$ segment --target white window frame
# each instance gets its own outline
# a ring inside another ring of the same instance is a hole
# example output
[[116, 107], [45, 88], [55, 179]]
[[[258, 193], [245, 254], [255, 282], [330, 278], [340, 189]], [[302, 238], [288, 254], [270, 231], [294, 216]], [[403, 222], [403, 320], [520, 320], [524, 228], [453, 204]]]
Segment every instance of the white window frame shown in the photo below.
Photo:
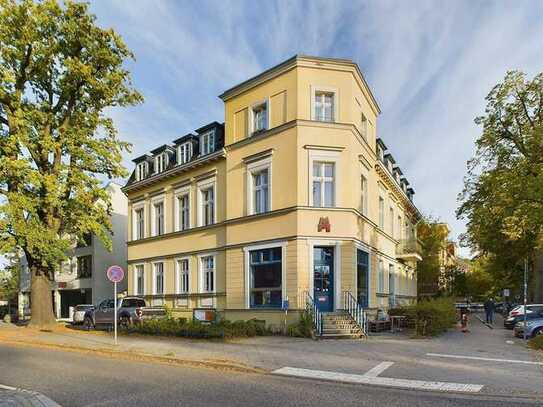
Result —
[[[340, 152], [336, 151], [313, 150], [309, 150], [308, 165], [308, 205], [312, 207], [314, 206], [313, 197], [313, 166], [314, 162], [325, 162], [334, 164], [333, 203], [332, 207], [338, 207], [339, 203], [338, 200], [340, 197], [340, 177], [339, 164]], [[329, 207], [321, 207], [325, 209]]]
[[385, 198], [381, 195], [379, 195], [378, 200], [378, 224], [380, 229], [384, 231], [385, 225]]
[[271, 212], [272, 208], [272, 161], [271, 157], [267, 157], [264, 159], [253, 162], [247, 164], [247, 176], [246, 180], [247, 184], [247, 211], [248, 215], [256, 214], [254, 206], [254, 181], [253, 179], [254, 175], [267, 169], [268, 175], [268, 195], [267, 210], [261, 213]]
[[[181, 257], [175, 259], [176, 281], [176, 294], [188, 294], [192, 291], [190, 289], [191, 281], [191, 276], [190, 257]], [[184, 261], [188, 262], [187, 263], [187, 272], [186, 270], [187, 278], [187, 290], [182, 290], [182, 279], [181, 277], [182, 271], [180, 267], [180, 263]]]
[[394, 238], [395, 234], [395, 213], [393, 205], [391, 204], [389, 207], [389, 209], [388, 214], [390, 218], [388, 224], [389, 222], [389, 228], [390, 236]]
[[155, 173], [160, 173], [167, 169], [169, 162], [169, 154], [165, 151], [156, 156], [154, 159], [155, 167]]
[[384, 262], [381, 258], [378, 261], [378, 292], [382, 294], [385, 293], [385, 271]]
[[365, 115], [363, 111], [361, 111], [360, 114], [360, 132], [363, 138], [367, 143], [368, 140], [368, 119], [366, 115]]
[[[311, 113], [311, 120], [318, 121], [326, 122], [330, 123], [339, 122], [339, 92], [337, 88], [325, 86], [319, 86], [311, 85], [311, 101], [310, 105]], [[316, 117], [316, 95], [319, 93], [328, 93], [332, 94], [332, 114], [333, 116], [331, 121], [322, 120]]]
[[191, 160], [193, 153], [193, 143], [189, 141], [181, 144], [177, 147], [177, 164], [180, 165], [185, 164]]
[[[141, 201], [136, 203], [132, 205], [132, 240], [138, 240], [146, 237], [146, 206], [145, 201]], [[137, 211], [141, 209], [143, 209], [143, 229], [142, 238], [138, 237], [137, 228]]]
[[149, 170], [148, 161], [143, 161], [145, 162], [141, 162], [136, 165], [136, 181], [139, 181], [144, 179], [148, 176]]
[[[249, 130], [250, 136], [256, 132], [264, 131], [269, 129], [270, 117], [270, 106], [269, 99], [265, 99], [251, 105], [250, 110], [250, 117]], [[266, 114], [264, 128], [260, 129], [256, 129], [255, 122], [255, 109], [264, 106]]]
[[[209, 226], [217, 223], [217, 204], [216, 177], [213, 177], [202, 181], [197, 184], [197, 211], [198, 209], [197, 218], [197, 223], [199, 227], [204, 226]], [[203, 220], [204, 220], [203, 215], [203, 192], [209, 188], [213, 188], [213, 222], [209, 225], [204, 225]]]
[[215, 150], [214, 149], [216, 142], [216, 136], [214, 128], [213, 130], [206, 131], [206, 132], [200, 135], [200, 154], [202, 155], [206, 155], [211, 153]]
[[282, 258], [281, 263], [281, 290], [282, 302], [286, 300], [286, 287], [286, 277], [286, 254], [287, 242], [276, 242], [267, 244], [246, 246], [243, 248], [244, 254], [245, 276], [245, 309], [259, 309], [257, 308], [251, 308], [250, 303], [250, 260], [249, 256], [251, 251], [275, 248], [281, 247], [282, 251], [281, 258]]
[[[395, 268], [396, 268], [394, 264], [389, 262], [388, 267], [388, 274], [387, 272], [388, 277], [387, 281], [388, 285], [388, 294], [391, 295], [396, 295], [398, 290], [397, 283], [397, 274]], [[394, 292], [391, 292], [390, 281], [390, 275], [392, 271], [392, 279], [394, 282]]]
[[[158, 260], [152, 263], [152, 294], [155, 295], [166, 295], [166, 275], [165, 264], [166, 264], [164, 260]], [[156, 278], [157, 276], [156, 271], [156, 265], [158, 264], [162, 264], [163, 289], [163, 293], [157, 293]]]
[[[134, 279], [133, 284], [133, 289], [134, 295], [138, 296], [141, 295], [145, 295], [146, 292], [145, 287], [146, 280], [145, 277], [145, 264], [143, 263], [133, 264], [133, 275]], [[142, 267], [142, 275], [143, 289], [141, 293], [138, 290], [138, 267]]]
[[362, 173], [360, 178], [361, 194], [361, 213], [366, 216], [368, 215], [368, 179], [367, 174], [363, 173]]
[[[217, 253], [208, 253], [204, 254], [198, 255], [198, 293], [205, 294], [215, 294], [217, 291], [217, 286], [216, 282], [217, 278]], [[207, 258], [212, 256], [213, 260], [213, 291], [204, 291], [205, 283], [205, 277], [203, 267], [203, 262], [204, 258]]]
[[156, 205], [162, 202], [163, 212], [163, 231], [162, 235], [166, 234], [166, 202], [164, 198], [164, 194], [151, 199], [151, 236], [155, 237], [160, 235], [157, 232], [156, 211]]
[[[186, 186], [179, 189], [174, 192], [175, 224], [175, 231], [189, 230], [192, 226], [192, 197], [190, 184]], [[188, 224], [187, 228], [183, 229], [181, 227], [180, 207], [179, 202], [179, 198], [184, 196], [188, 196]]]

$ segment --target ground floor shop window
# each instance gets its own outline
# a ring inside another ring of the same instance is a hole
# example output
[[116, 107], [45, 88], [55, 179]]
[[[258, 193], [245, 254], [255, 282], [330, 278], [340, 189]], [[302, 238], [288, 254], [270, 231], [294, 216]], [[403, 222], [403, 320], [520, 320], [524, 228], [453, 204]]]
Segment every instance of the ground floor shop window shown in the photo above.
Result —
[[369, 281], [369, 257], [368, 253], [364, 251], [359, 249], [357, 252], [357, 297], [358, 302], [361, 306], [365, 308], [369, 306], [368, 296], [369, 287], [368, 285]]
[[250, 294], [250, 306], [255, 308], [260, 307], [273, 307], [280, 308], [282, 301], [282, 248], [279, 247], [249, 251]]

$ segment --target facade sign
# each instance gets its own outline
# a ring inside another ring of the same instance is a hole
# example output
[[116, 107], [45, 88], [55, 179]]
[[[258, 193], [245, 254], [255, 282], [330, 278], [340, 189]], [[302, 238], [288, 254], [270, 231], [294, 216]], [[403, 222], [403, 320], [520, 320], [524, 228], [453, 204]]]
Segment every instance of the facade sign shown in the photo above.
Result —
[[320, 232], [324, 230], [325, 232], [329, 233], [331, 229], [331, 226], [328, 217], [321, 217], [319, 220], [318, 226], [318, 230], [316, 231]]

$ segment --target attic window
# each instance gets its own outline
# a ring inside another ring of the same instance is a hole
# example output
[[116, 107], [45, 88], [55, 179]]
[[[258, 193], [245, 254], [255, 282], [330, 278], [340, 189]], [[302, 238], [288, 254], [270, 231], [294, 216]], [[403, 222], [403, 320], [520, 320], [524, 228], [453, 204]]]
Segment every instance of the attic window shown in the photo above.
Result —
[[215, 132], [212, 130], [201, 135], [200, 138], [200, 149], [201, 155], [205, 155], [209, 154], [213, 152], [215, 147]]
[[192, 143], [188, 142], [181, 144], [178, 148], [178, 164], [184, 164], [190, 161], [190, 160], [192, 156]]
[[143, 162], [136, 165], [136, 180], [139, 181], [147, 177], [148, 173], [148, 164], [147, 162]]
[[160, 173], [164, 171], [167, 168], [168, 164], [168, 155], [166, 152], [162, 152], [164, 153], [161, 153], [155, 157], [155, 171], [156, 173]]

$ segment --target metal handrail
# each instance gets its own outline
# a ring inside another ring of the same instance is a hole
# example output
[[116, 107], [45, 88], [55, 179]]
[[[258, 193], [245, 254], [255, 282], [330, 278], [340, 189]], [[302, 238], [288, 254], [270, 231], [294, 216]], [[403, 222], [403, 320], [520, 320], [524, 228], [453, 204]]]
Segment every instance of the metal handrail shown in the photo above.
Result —
[[354, 320], [362, 331], [363, 335], [367, 337], [368, 327], [367, 328], [368, 321], [366, 313], [362, 307], [358, 302], [351, 292], [347, 291], [343, 291], [343, 301], [344, 309]]
[[309, 292], [306, 292], [306, 310], [312, 315], [313, 325], [317, 336], [322, 336], [322, 315]]

